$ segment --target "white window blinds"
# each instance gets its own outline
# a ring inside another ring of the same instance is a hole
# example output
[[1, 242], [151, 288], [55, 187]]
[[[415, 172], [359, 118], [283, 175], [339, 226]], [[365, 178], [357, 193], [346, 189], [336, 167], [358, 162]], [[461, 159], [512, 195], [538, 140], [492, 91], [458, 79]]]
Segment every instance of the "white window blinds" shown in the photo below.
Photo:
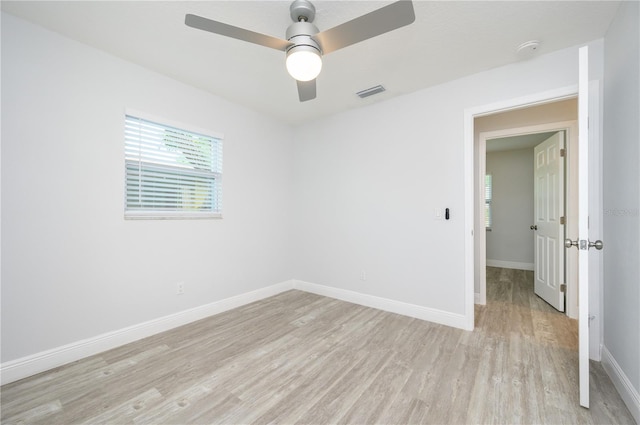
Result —
[[220, 217], [222, 202], [222, 139], [169, 126], [132, 116], [125, 115], [125, 217], [130, 218]]
[[485, 177], [485, 227], [490, 230], [492, 226], [492, 211], [491, 207], [492, 197], [492, 176], [488, 173]]

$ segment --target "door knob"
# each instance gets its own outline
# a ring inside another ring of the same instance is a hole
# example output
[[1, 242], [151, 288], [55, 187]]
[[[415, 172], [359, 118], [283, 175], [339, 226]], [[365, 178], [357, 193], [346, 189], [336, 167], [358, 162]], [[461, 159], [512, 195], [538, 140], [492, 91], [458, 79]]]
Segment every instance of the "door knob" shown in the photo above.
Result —
[[594, 242], [589, 242], [589, 248], [595, 247], [598, 250], [602, 250], [603, 248], [603, 243], [601, 240], [597, 240]]
[[597, 240], [594, 242], [588, 242], [584, 240], [579, 240], [573, 241], [568, 238], [565, 241], [565, 248], [570, 248], [573, 246], [578, 247], [578, 249], [585, 250], [594, 247], [598, 250], [603, 250], [603, 243], [601, 240]]
[[532, 230], [537, 230], [537, 225], [531, 225], [530, 228]]

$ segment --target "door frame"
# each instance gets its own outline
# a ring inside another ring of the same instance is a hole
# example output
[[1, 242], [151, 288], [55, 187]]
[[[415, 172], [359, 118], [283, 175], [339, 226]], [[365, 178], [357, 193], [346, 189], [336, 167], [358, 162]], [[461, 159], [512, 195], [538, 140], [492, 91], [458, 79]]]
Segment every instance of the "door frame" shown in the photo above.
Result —
[[[567, 226], [564, 233], [577, 234], [577, 220], [571, 217], [577, 213], [577, 182], [578, 124], [577, 120], [554, 122], [529, 126], [508, 128], [479, 133], [478, 143], [475, 147], [478, 157], [476, 181], [478, 182], [477, 193], [483, 193], [485, 187], [480, 187], [486, 173], [486, 140], [491, 139], [549, 132], [565, 131], [565, 148], [567, 153], [565, 167], [565, 189], [564, 193], [565, 215], [567, 219]], [[481, 231], [484, 221], [484, 201], [481, 196], [474, 195], [477, 201], [477, 209], [476, 226], [479, 230], [476, 234], [476, 264], [478, 273], [475, 280], [479, 282], [479, 293], [474, 293], [475, 302], [482, 305], [486, 304], [486, 232]], [[577, 250], [567, 250], [565, 258], [565, 263], [567, 290], [565, 314], [572, 318], [577, 319], [578, 315], [577, 283]]]
[[[463, 122], [464, 184], [465, 213], [464, 220], [464, 273], [465, 277], [464, 288], [464, 329], [473, 331], [475, 322], [475, 282], [477, 277], [475, 260], [478, 256], [476, 249], [476, 238], [474, 234], [476, 209], [475, 193], [477, 166], [477, 152], [474, 139], [474, 118], [573, 98], [578, 95], [578, 84], [552, 90], [540, 92], [521, 97], [507, 99], [465, 109]], [[590, 202], [590, 230], [596, 234], [602, 234], [602, 125], [602, 85], [600, 80], [594, 79], [589, 82], [591, 103], [589, 132], [590, 168], [589, 198]], [[602, 256], [590, 256], [589, 310], [591, 315], [589, 358], [597, 361], [601, 361], [603, 328], [602, 319]]]
[[465, 272], [464, 309], [465, 313], [464, 328], [468, 330], [473, 330], [475, 325], [475, 293], [476, 267], [475, 258], [477, 257], [474, 233], [476, 215], [475, 188], [476, 184], [475, 179], [477, 172], [478, 153], [474, 139], [474, 120], [479, 117], [512, 110], [550, 103], [575, 97], [578, 95], [578, 84], [521, 97], [503, 100], [488, 104], [464, 109], [463, 133], [464, 137], [464, 182], [465, 212], [464, 222], [465, 232], [464, 245], [465, 257], [464, 266]]

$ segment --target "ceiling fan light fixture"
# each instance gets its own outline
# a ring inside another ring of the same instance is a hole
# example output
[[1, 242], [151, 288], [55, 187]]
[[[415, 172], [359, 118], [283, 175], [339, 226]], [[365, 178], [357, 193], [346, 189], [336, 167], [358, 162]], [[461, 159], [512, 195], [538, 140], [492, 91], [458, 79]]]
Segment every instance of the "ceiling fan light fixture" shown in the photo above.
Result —
[[312, 46], [302, 45], [292, 47], [287, 53], [286, 60], [286, 67], [289, 74], [295, 79], [299, 81], [310, 81], [315, 79], [319, 74], [322, 68], [322, 59], [318, 50]]
[[341, 49], [403, 27], [416, 21], [412, 0], [399, 0], [321, 32], [313, 23], [316, 10], [310, 0], [293, 0], [290, 6], [290, 15], [293, 22], [286, 30], [286, 40], [192, 14], [185, 15], [185, 24], [197, 29], [278, 50], [286, 53], [286, 67], [289, 73], [297, 82], [299, 101], [305, 102], [316, 98], [316, 79], [322, 68], [322, 55]]

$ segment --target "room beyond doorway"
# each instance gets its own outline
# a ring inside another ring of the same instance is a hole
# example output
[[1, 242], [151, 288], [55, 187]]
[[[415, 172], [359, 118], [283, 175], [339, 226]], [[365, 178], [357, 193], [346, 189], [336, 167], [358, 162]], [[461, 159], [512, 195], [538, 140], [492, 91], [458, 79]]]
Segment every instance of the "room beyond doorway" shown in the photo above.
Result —
[[485, 208], [486, 242], [486, 265], [515, 269], [530, 270], [534, 272], [534, 292], [561, 313], [566, 311], [566, 285], [567, 279], [564, 243], [565, 236], [566, 206], [565, 189], [566, 131], [552, 131], [486, 140]]

